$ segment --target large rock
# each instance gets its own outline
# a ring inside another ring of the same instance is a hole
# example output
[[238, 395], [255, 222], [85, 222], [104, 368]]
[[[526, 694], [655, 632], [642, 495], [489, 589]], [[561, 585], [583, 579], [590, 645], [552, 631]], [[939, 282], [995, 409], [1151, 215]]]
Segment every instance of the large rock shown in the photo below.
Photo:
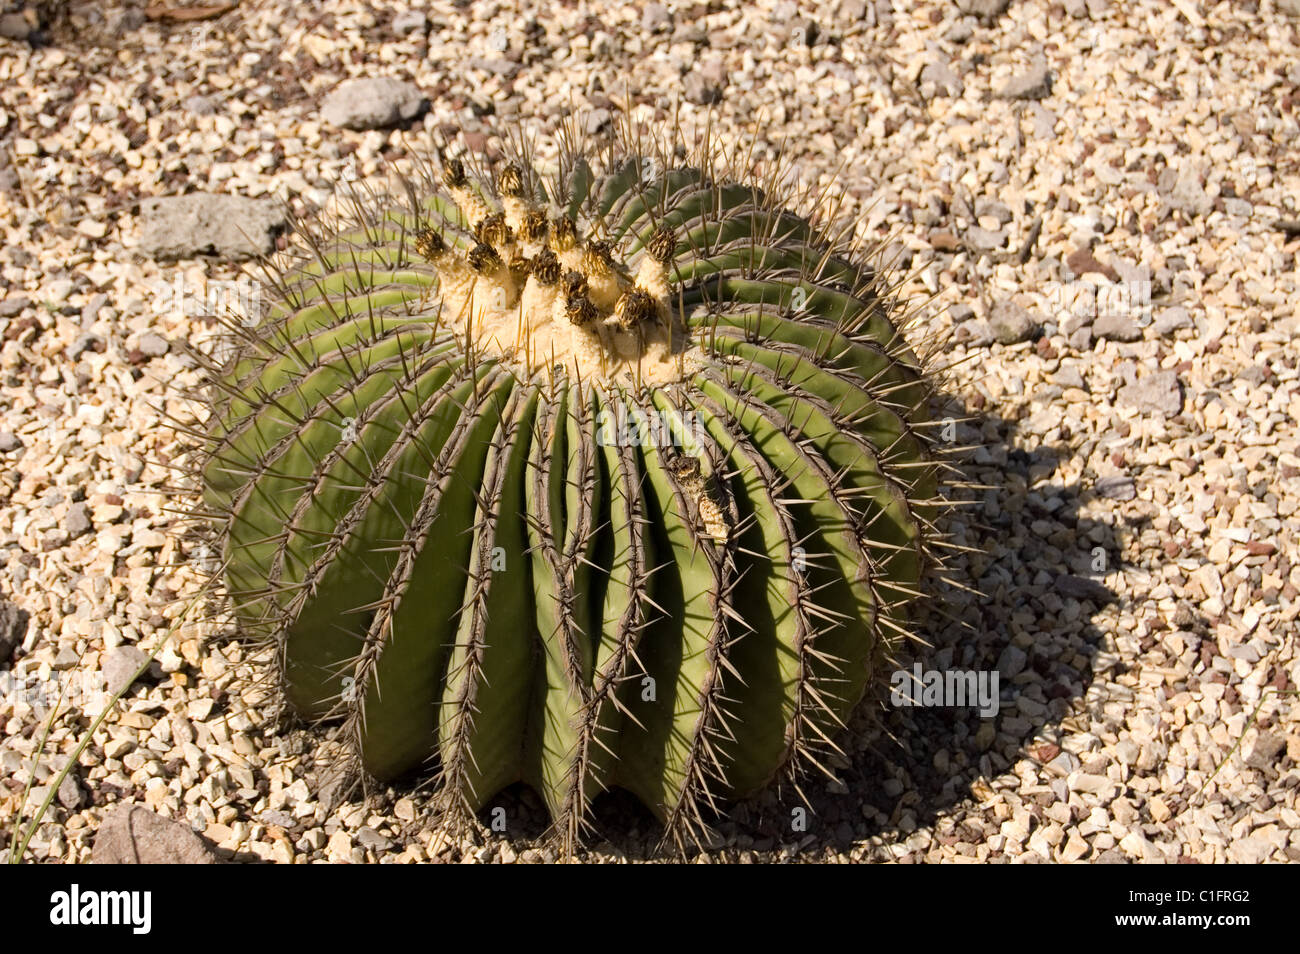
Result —
[[96, 864], [213, 864], [217, 861], [209, 848], [194, 832], [188, 824], [164, 818], [138, 805], [122, 803], [108, 813], [101, 824], [92, 849], [92, 862]]
[[378, 129], [409, 121], [423, 114], [430, 103], [414, 84], [387, 77], [377, 77], [350, 80], [341, 84], [326, 97], [321, 108], [322, 118], [331, 125], [356, 130]]
[[183, 196], [145, 199], [142, 204], [142, 229], [140, 248], [143, 253], [155, 258], [178, 258], [204, 254], [213, 254], [232, 259], [268, 254], [275, 249], [275, 237], [286, 225], [284, 210], [278, 202], [237, 196], [197, 193]]

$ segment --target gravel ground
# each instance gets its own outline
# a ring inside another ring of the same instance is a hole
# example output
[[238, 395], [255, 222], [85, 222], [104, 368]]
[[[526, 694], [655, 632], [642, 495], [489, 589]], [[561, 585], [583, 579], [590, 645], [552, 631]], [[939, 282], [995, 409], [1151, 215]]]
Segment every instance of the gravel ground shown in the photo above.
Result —
[[[864, 714], [833, 780], [811, 784], [807, 830], [791, 830], [792, 792], [771, 792], [724, 819], [703, 861], [1300, 861], [1296, 622], [1300, 607], [1297, 297], [1300, 3], [1178, 0], [726, 2], [611, 7], [595, 16], [585, 4], [307, 3], [254, 0], [211, 20], [151, 19], [130, 4], [72, 3], [43, 25], [36, 9], [8, 18], [0, 52], [0, 608], [0, 651], [16, 636], [0, 700], [0, 831], [12, 829], [29, 779], [37, 805], [91, 720], [66, 706], [35, 761], [52, 694], [129, 676], [149, 649], [174, 630], [156, 665], [96, 732], [30, 845], [28, 861], [87, 861], [105, 812], [127, 801], [192, 825], [222, 858], [276, 861], [547, 861], [538, 802], [528, 792], [506, 792], [510, 838], [484, 830], [445, 837], [423, 818], [420, 792], [392, 791], [341, 804], [312, 761], [321, 742], [298, 730], [282, 732], [252, 658], [220, 627], [175, 623], [198, 586], [197, 553], [178, 539], [169, 465], [188, 445], [167, 421], [193, 415], [165, 386], [195, 379], [178, 342], [205, 346], [214, 322], [164, 305], [160, 288], [208, 289], [237, 275], [223, 255], [162, 260], [145, 239], [146, 198], [195, 192], [285, 198], [299, 212], [322, 206], [343, 177], [374, 177], [433, 132], [463, 128], [471, 148], [491, 148], [491, 129], [521, 120], [548, 131], [571, 103], [596, 137], [620, 111], [662, 120], [680, 93], [682, 122], [697, 125], [711, 109], [721, 139], [789, 149], [803, 177], [843, 192], [865, 238], [881, 239], [908, 270], [925, 326], [951, 336], [950, 409], [972, 480], [994, 486], [952, 521], [954, 586], [938, 587], [921, 621], [925, 668], [998, 669], [1003, 701], [995, 719], [970, 710], [891, 708]], [[346, 129], [328, 94], [349, 77], [388, 77], [413, 83], [428, 109], [399, 129]], [[586, 860], [647, 858], [655, 834], [645, 814], [613, 795]]]

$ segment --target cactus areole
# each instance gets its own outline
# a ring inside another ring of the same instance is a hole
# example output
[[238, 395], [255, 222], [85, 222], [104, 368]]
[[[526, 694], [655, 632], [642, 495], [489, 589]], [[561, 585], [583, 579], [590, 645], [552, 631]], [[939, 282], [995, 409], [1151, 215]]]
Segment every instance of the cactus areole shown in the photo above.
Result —
[[435, 773], [440, 810], [475, 812], [504, 787], [522, 781], [538, 791], [567, 845], [581, 837], [594, 796], [615, 786], [634, 793], [676, 838], [697, 834], [725, 801], [827, 765], [841, 728], [907, 630], [905, 604], [919, 592], [940, 476], [925, 432], [930, 383], [902, 334], [889, 291], [855, 246], [836, 239], [826, 195], [799, 197], [774, 174], [755, 176], [751, 158], [672, 138], [647, 151], [626, 133], [592, 151], [562, 135], [557, 170], [544, 176], [524, 149], [489, 167], [443, 153], [383, 195], [354, 196], [354, 210], [328, 230], [302, 228], [297, 252], [268, 265], [270, 308], [258, 323], [231, 323], [235, 351], [210, 369], [213, 396], [202, 482], [205, 508], [220, 544], [223, 583], [240, 628], [273, 643], [286, 703], [305, 720], [342, 720], [357, 768], [376, 780]]

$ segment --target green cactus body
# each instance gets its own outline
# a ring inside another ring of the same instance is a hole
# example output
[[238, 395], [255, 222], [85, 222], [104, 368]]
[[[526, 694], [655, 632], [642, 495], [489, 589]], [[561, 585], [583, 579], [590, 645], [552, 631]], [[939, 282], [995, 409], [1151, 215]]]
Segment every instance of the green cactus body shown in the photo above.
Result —
[[769, 190], [731, 180], [709, 149], [680, 164], [636, 153], [624, 138], [600, 163], [566, 149], [557, 176], [545, 182], [518, 156], [488, 186], [454, 160], [405, 182], [405, 199], [369, 199], [335, 236], [308, 235], [310, 253], [274, 269], [274, 306], [223, 367], [212, 367], [215, 399], [202, 490], [223, 549], [224, 583], [241, 627], [274, 642], [288, 704], [308, 720], [345, 720], [359, 767], [381, 781], [435, 769], [443, 809], [476, 811], [501, 788], [521, 780], [538, 790], [566, 844], [580, 837], [594, 796], [616, 785], [635, 793], [677, 836], [701, 831], [708, 810], [824, 760], [881, 663], [906, 635], [905, 604], [919, 591], [940, 472], [924, 435], [930, 384], [900, 331], [874, 269]]

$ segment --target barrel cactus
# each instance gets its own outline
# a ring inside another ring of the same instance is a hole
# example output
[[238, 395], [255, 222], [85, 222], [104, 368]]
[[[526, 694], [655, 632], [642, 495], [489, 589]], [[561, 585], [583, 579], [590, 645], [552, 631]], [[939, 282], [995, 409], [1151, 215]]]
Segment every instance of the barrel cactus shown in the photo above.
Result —
[[491, 163], [439, 152], [387, 191], [366, 193], [330, 230], [302, 227], [297, 249], [269, 264], [271, 306], [259, 324], [231, 324], [235, 348], [209, 364], [212, 400], [201, 480], [204, 511], [221, 550], [221, 579], [240, 628], [273, 644], [285, 702], [303, 720], [342, 721], [357, 769], [380, 782], [434, 773], [439, 811], [477, 812], [505, 786], [524, 781], [542, 796], [558, 836], [571, 847], [589, 823], [592, 798], [615, 785], [636, 795], [678, 840], [699, 835], [722, 803], [827, 764], [837, 733], [907, 632], [906, 612], [928, 563], [940, 472], [926, 429], [931, 382], [907, 341], [878, 269], [832, 226], [825, 195], [816, 202], [706, 145], [687, 148], [674, 133], [651, 147], [625, 133], [593, 149], [570, 132], [545, 176], [522, 147]]

